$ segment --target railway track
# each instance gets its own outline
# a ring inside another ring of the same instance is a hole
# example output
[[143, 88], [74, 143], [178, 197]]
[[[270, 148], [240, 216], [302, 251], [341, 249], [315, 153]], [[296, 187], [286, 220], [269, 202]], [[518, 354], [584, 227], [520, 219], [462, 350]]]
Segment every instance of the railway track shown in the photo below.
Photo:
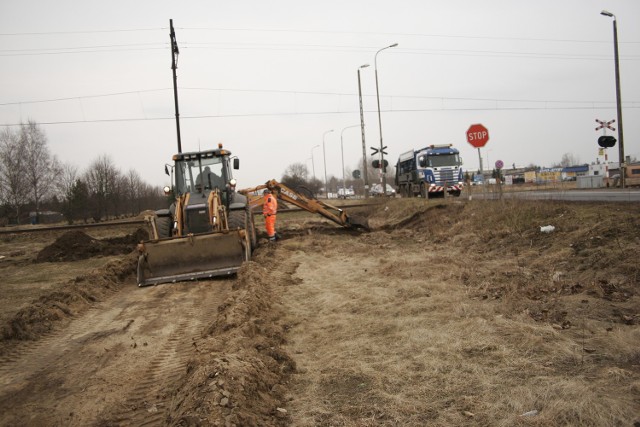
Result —
[[77, 229], [113, 227], [125, 225], [135, 225], [137, 224], [142, 225], [146, 222], [143, 220], [128, 220], [124, 221], [114, 221], [97, 223], [70, 225], [35, 226], [22, 226], [8, 227], [0, 230], [0, 235], [5, 234], [14, 234], [31, 233], [55, 231], [61, 231]]
[[[146, 221], [139, 219], [129, 220], [108, 221], [96, 223], [68, 225], [35, 226], [31, 225], [7, 227], [0, 229], [0, 235], [7, 234], [13, 234], [32, 233], [56, 231], [62, 231], [80, 229], [114, 227], [126, 225], [144, 225]], [[359, 202], [354, 203], [335, 205], [341, 209], [355, 208], [379, 204], [379, 202], [374, 203], [368, 202]], [[279, 214], [284, 214], [303, 211], [303, 209], [296, 207], [290, 207], [280, 206]]]

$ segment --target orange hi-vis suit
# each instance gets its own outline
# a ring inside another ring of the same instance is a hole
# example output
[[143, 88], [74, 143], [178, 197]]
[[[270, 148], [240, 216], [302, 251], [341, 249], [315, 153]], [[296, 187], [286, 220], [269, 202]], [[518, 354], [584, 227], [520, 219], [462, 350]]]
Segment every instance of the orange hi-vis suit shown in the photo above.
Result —
[[270, 240], [275, 240], [276, 238], [275, 224], [276, 220], [277, 208], [278, 203], [276, 197], [272, 194], [264, 194], [265, 200], [263, 206], [263, 214], [265, 218], [265, 226], [268, 236]]

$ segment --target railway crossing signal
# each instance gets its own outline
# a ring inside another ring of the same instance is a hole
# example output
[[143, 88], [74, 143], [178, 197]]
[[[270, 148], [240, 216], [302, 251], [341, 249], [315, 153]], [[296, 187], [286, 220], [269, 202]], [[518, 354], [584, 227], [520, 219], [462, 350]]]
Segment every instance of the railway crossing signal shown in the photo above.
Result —
[[603, 135], [598, 138], [598, 145], [601, 147], [605, 148], [609, 148], [614, 147], [617, 141], [615, 137], [611, 136]]
[[389, 154], [385, 151], [384, 150], [388, 147], [386, 146], [385, 146], [380, 149], [381, 148], [370, 147], [372, 151], [372, 156], [377, 154], [380, 152], [385, 155], [387, 155]]
[[595, 119], [596, 122], [599, 123], [599, 126], [595, 128], [596, 131], [606, 128], [611, 130], [615, 132], [615, 128], [612, 126], [611, 126], [614, 122], [615, 124], [615, 119], [607, 122], [602, 121], [598, 119]]
[[614, 147], [617, 141], [615, 137], [606, 135], [606, 129], [611, 129], [609, 130], [615, 131], [615, 127], [611, 126], [614, 122], [615, 124], [615, 119], [606, 122], [598, 119], [594, 120], [600, 125], [595, 128], [596, 131], [603, 130], [603, 135], [598, 138], [598, 146], [605, 148], [609, 148]]
[[[373, 159], [372, 164], [373, 168], [378, 169], [382, 166], [379, 165], [381, 165], [380, 160], [376, 160], [378, 159], [374, 160]], [[383, 162], [383, 172], [386, 172], [386, 169], [388, 165], [388, 161], [385, 159]]]

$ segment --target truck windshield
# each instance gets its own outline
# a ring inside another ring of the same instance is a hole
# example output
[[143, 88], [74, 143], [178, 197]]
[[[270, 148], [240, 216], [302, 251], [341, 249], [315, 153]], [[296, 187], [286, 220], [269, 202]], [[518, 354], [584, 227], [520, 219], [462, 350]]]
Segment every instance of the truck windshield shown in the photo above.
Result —
[[196, 160], [176, 161], [176, 174], [175, 176], [178, 193], [183, 194], [187, 192], [191, 192], [209, 190], [215, 188], [224, 189], [226, 182], [226, 178], [223, 174], [223, 169], [222, 158], [218, 157], [212, 157], [208, 158], [203, 158]]
[[459, 154], [445, 154], [443, 155], [434, 156], [432, 155], [427, 157], [428, 159], [428, 166], [431, 167], [457, 166], [460, 165]]

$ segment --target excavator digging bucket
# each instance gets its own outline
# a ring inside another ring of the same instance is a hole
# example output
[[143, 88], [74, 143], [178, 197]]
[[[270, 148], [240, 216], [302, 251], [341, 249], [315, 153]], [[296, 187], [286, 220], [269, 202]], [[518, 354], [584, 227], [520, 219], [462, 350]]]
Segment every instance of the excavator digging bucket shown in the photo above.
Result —
[[366, 218], [357, 216], [349, 216], [348, 221], [350, 225], [351, 228], [358, 229], [362, 229], [366, 231], [371, 231], [368, 221]]
[[231, 275], [237, 272], [243, 262], [247, 260], [250, 255], [250, 248], [247, 248], [247, 241], [244, 230], [203, 234], [144, 242], [139, 248], [140, 254], [138, 264], [138, 286], [144, 286], [172, 282], [184, 281], [217, 276]]

